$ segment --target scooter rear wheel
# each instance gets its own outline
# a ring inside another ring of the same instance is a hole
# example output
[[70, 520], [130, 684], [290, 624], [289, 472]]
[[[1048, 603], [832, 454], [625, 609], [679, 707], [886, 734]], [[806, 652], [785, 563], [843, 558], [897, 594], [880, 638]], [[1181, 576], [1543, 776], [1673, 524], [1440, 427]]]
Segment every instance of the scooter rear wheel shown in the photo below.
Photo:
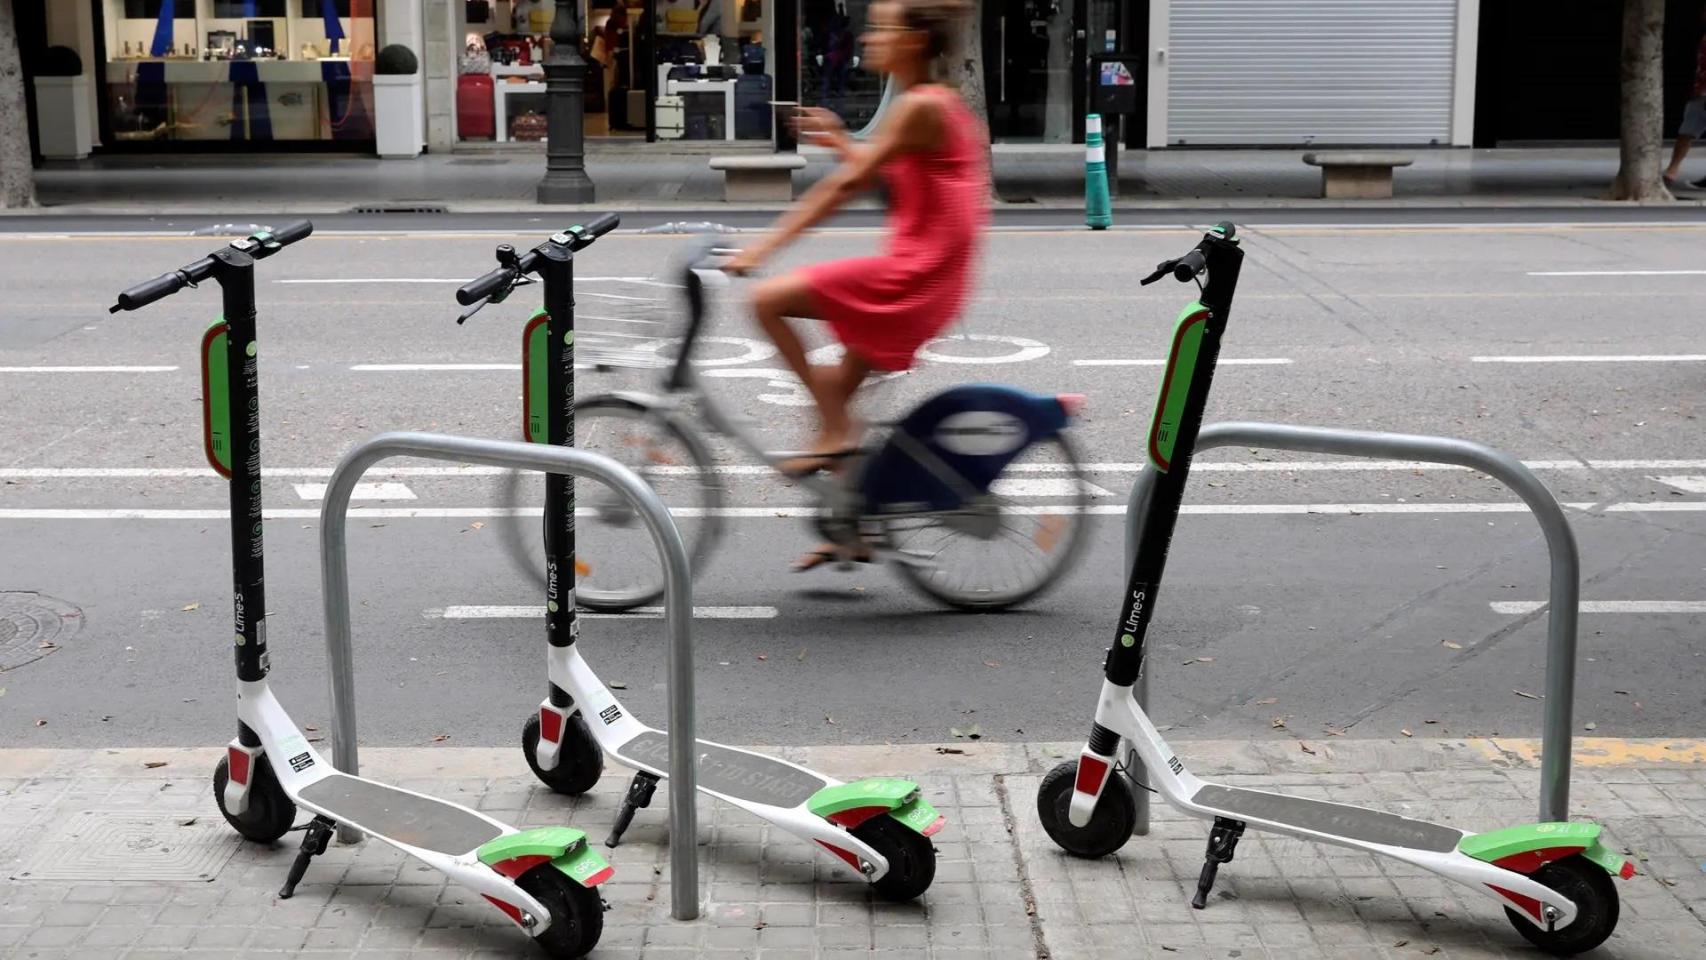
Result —
[[933, 843], [926, 837], [886, 814], [869, 818], [851, 831], [853, 835], [873, 848], [888, 861], [889, 871], [870, 885], [878, 895], [891, 902], [907, 902], [923, 894], [933, 882], [936, 870], [936, 857]]
[[551, 771], [540, 768], [537, 758], [541, 730], [540, 718], [537, 712], [525, 722], [523, 732], [523, 748], [526, 761], [538, 779], [556, 793], [572, 796], [584, 794], [597, 784], [602, 774], [604, 755], [587, 726], [582, 714], [578, 711], [567, 718], [557, 764]]
[[519, 877], [516, 882], [521, 889], [539, 901], [550, 913], [550, 926], [533, 939], [549, 956], [563, 960], [582, 957], [595, 948], [602, 934], [604, 903], [596, 889], [583, 887], [548, 862], [533, 868]]
[[1507, 917], [1520, 935], [1541, 950], [1557, 956], [1569, 956], [1589, 951], [1601, 944], [1612, 934], [1618, 921], [1620, 909], [1619, 895], [1612, 877], [1601, 867], [1577, 853], [1546, 864], [1530, 875], [1531, 879], [1565, 896], [1577, 906], [1577, 916], [1569, 925], [1550, 931], [1534, 924], [1510, 908], [1506, 908]]
[[1117, 852], [1130, 838], [1136, 823], [1136, 802], [1132, 787], [1126, 777], [1117, 773], [1109, 777], [1094, 809], [1089, 823], [1083, 827], [1073, 825], [1068, 816], [1077, 773], [1078, 761], [1067, 761], [1056, 766], [1044, 778], [1039, 788], [1037, 799], [1038, 816], [1048, 836], [1068, 854], [1085, 858], [1099, 858]]
[[247, 810], [242, 815], [234, 815], [226, 809], [224, 796], [229, 777], [229, 757], [224, 757], [218, 762], [213, 779], [214, 798], [224, 819], [245, 839], [264, 844], [274, 843], [293, 827], [297, 809], [284, 790], [264, 754], [255, 759]]

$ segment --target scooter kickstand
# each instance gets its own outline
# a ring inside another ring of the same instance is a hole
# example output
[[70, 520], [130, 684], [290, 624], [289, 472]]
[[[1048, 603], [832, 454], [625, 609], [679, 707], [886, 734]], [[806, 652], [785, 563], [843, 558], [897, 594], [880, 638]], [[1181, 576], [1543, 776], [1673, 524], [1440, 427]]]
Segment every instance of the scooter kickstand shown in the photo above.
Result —
[[305, 834], [298, 853], [287, 875], [285, 882], [278, 895], [279, 899], [291, 899], [297, 885], [304, 876], [312, 858], [325, 852], [336, 823], [322, 815], [318, 815], [304, 827]]
[[1207, 898], [1215, 881], [1219, 865], [1233, 860], [1236, 846], [1246, 826], [1244, 822], [1222, 817], [1216, 817], [1208, 839], [1205, 862], [1200, 874], [1196, 893], [1191, 904], [1194, 909], [1200, 910], [1206, 908]]
[[638, 808], [648, 807], [652, 799], [659, 777], [646, 772], [637, 772], [631, 781], [625, 796], [615, 818], [612, 830], [606, 842], [607, 846], [613, 848], [619, 845], [622, 836], [629, 827]]

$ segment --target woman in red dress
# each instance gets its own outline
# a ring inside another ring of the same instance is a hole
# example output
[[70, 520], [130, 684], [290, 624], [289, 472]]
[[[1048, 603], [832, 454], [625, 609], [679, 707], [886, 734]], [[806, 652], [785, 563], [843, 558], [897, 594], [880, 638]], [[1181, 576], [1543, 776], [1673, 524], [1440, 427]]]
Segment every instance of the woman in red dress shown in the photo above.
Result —
[[[735, 274], [749, 272], [881, 177], [891, 197], [883, 254], [817, 264], [758, 282], [751, 297], [756, 318], [813, 397], [821, 420], [809, 454], [783, 465], [797, 475], [830, 468], [858, 443], [860, 428], [848, 411], [851, 397], [870, 372], [907, 370], [921, 345], [940, 334], [959, 314], [973, 280], [976, 256], [990, 214], [987, 130], [954, 89], [929, 81], [973, 8], [967, 0], [883, 0], [869, 7], [863, 66], [891, 77], [899, 91], [869, 143], [854, 143], [833, 112], [807, 108], [796, 120], [802, 137], [835, 150], [841, 164], [807, 192], [764, 239], [736, 255], [726, 268]], [[847, 349], [837, 365], [811, 366], [788, 317], [824, 320]], [[803, 569], [833, 557], [822, 549], [807, 556]]]

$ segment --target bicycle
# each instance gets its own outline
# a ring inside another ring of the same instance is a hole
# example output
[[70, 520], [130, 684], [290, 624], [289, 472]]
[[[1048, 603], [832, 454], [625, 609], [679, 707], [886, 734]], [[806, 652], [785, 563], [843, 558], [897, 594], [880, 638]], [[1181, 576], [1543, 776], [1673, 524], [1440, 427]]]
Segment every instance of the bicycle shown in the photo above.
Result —
[[[709, 391], [695, 368], [696, 349], [705, 342], [712, 297], [730, 284], [717, 262], [734, 251], [702, 244], [686, 260], [680, 276], [687, 317], [678, 352], [666, 370], [658, 393], [618, 390], [577, 401], [574, 445], [610, 456], [642, 475], [673, 508], [697, 571], [722, 539], [724, 517], [804, 512], [819, 535], [838, 550], [837, 567], [890, 560], [910, 587], [952, 608], [989, 611], [1012, 607], [1041, 595], [1069, 568], [1084, 546], [1089, 486], [1065, 429], [1082, 404], [1076, 395], [1045, 396], [997, 384], [964, 385], [939, 392], [896, 421], [871, 424], [862, 442], [833, 472], [796, 476], [780, 468], [801, 453], [765, 450], [751, 418], [734, 413]], [[649, 550], [634, 516], [599, 488], [578, 499], [577, 603], [593, 611], [620, 612], [644, 605], [662, 594], [662, 580], [645, 571]], [[773, 472], [800, 486], [812, 500], [807, 509], [725, 507], [724, 476]], [[1001, 492], [1013, 475], [1065, 478], [1066, 504], [1055, 508], [1019, 503]], [[499, 534], [536, 580], [543, 570], [531, 557], [536, 530], [506, 516]], [[760, 465], [717, 465], [708, 439], [725, 437]], [[527, 502], [513, 473], [499, 494], [510, 504]]]

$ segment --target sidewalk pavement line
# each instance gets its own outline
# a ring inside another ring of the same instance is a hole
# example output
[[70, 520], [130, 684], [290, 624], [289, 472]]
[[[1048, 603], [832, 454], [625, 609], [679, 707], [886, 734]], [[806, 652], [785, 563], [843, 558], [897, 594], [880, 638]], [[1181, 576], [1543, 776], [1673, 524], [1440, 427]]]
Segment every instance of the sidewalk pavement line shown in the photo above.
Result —
[[1480, 363], [1535, 364], [1546, 363], [1583, 363], [1604, 362], [1609, 363], [1642, 362], [1706, 362], [1706, 354], [1676, 354], [1672, 355], [1540, 355], [1518, 356], [1471, 356], [1471, 362]]
[[105, 366], [93, 365], [91, 366], [0, 366], [0, 373], [30, 374], [35, 373], [61, 374], [90, 373], [154, 373], [175, 372], [181, 368], [174, 365], [109, 365]]

